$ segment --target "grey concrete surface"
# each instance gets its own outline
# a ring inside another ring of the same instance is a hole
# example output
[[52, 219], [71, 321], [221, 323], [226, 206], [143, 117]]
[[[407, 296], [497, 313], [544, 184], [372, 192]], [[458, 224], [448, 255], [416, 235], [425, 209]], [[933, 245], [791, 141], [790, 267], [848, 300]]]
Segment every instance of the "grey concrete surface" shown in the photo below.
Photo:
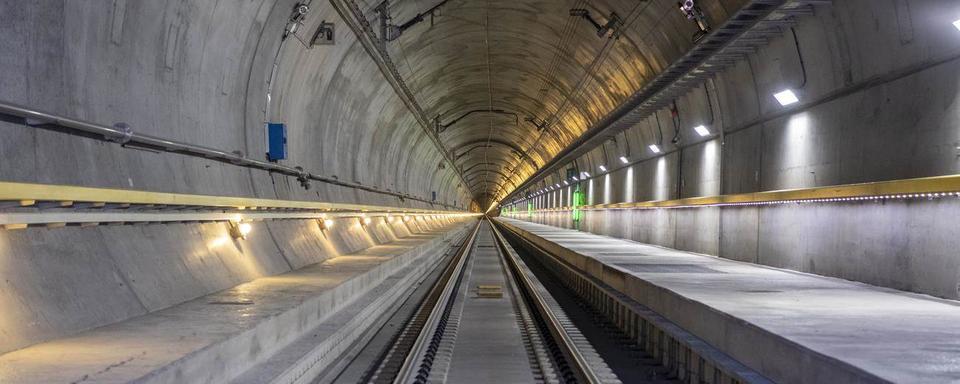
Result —
[[[124, 226], [76, 227], [49, 229], [40, 228], [17, 231], [0, 231], [0, 244], [5, 250], [0, 270], [3, 281], [0, 299], [4, 309], [0, 327], [0, 353], [9, 351], [153, 312], [262, 277], [275, 275], [318, 263], [333, 257], [387, 244], [399, 244], [425, 234], [434, 233], [453, 224], [450, 220], [413, 219], [405, 223], [399, 220], [387, 224], [382, 218], [364, 228], [356, 219], [339, 219], [333, 228], [322, 234], [314, 220], [298, 220], [255, 223], [247, 240], [233, 240], [225, 223]], [[371, 226], [391, 235], [379, 240], [373, 236]]]
[[[815, 14], [705, 85], [677, 99], [678, 118], [665, 109], [577, 161], [575, 166], [595, 177], [580, 184], [594, 204], [671, 199], [953, 174], [960, 172], [960, 137], [956, 128], [960, 123], [956, 75], [960, 70], [960, 32], [951, 23], [960, 18], [960, 2], [934, 0], [885, 2], [852, 0], [817, 8]], [[847, 204], [625, 212], [587, 212], [582, 230], [670, 247], [956, 299], [960, 273], [955, 230], [946, 220], [960, 212], [954, 201], [920, 203]], [[786, 111], [771, 95], [784, 88], [795, 89], [801, 100], [801, 107]], [[569, 216], [548, 214], [534, 218], [536, 222], [573, 228]], [[566, 206], [557, 202], [558, 190], [533, 199], [538, 208]], [[671, 152], [659, 158], [646, 147], [654, 143]], [[692, 128], [703, 123], [713, 135], [701, 138]], [[562, 182], [554, 174], [540, 188]], [[625, 167], [617, 157], [628, 156], [633, 163]], [[670, 142], [678, 128], [681, 140], [678, 145]], [[611, 171], [605, 176], [598, 168], [602, 164]], [[564, 187], [562, 194], [569, 197], [572, 187]]]
[[[534, 371], [518, 321], [518, 315], [515, 310], [516, 300], [508, 284], [506, 274], [488, 222], [481, 227], [464, 281], [465, 286], [457, 294], [455, 306], [459, 320], [452, 350], [444, 353], [438, 360], [448, 358], [442, 379], [436, 382], [453, 383], [535, 383]], [[502, 287], [503, 296], [498, 298], [478, 297], [477, 290], [478, 285], [496, 285]]]
[[[108, 125], [124, 121], [139, 132], [260, 157], [264, 151], [263, 124], [270, 121], [289, 125], [289, 164], [299, 164], [318, 174], [427, 198], [466, 207], [506, 193], [689, 48], [696, 28], [675, 9], [675, 0], [451, 1], [434, 20], [413, 27], [386, 48], [425, 113], [445, 122], [474, 109], [505, 109], [519, 118], [476, 113], [439, 135], [443, 145], [458, 159], [456, 167], [439, 167], [441, 156], [330, 3], [313, 0], [298, 37], [307, 40], [322, 20], [335, 23], [337, 45], [307, 47], [294, 37], [280, 40], [296, 0], [209, 1], [205, 0], [0, 0], [0, 100]], [[592, 173], [587, 201], [613, 203], [952, 174], [960, 172], [958, 84], [960, 33], [950, 22], [960, 18], [960, 3], [950, 0], [837, 0], [698, 89], [677, 99], [677, 119], [665, 109], [577, 161], [575, 167]], [[435, 229], [435, 224], [417, 221], [406, 224], [344, 225], [323, 236], [311, 222], [256, 223], [250, 240], [231, 242], [221, 224], [42, 229], [0, 233], [0, 354], [144, 315], [234, 286]], [[588, 213], [585, 230], [676, 248], [957, 299], [956, 201], [904, 203], [597, 213]], [[155, 153], [0, 120], [0, 180], [226, 195], [424, 207], [428, 204], [321, 183], [305, 191], [293, 178], [180, 155]], [[585, 20], [568, 16], [572, 7], [586, 7], [603, 22], [613, 10], [627, 22], [619, 39], [600, 39]], [[743, 0], [700, 1], [711, 24], [718, 25], [743, 4]], [[395, 0], [390, 3], [394, 22], [401, 23], [437, 2], [422, 0]], [[787, 112], [772, 99], [772, 92], [788, 87], [796, 90], [804, 106]], [[571, 188], [537, 199], [539, 207], [569, 205]], [[374, 19], [376, 2], [357, 2], [366, 16]], [[646, 147], [657, 142], [669, 153], [657, 158]], [[542, 132], [524, 118], [553, 122]], [[713, 134], [701, 139], [692, 130], [705, 124]], [[555, 225], [568, 225], [566, 217], [537, 218]], [[462, 186], [455, 169], [473, 169]], [[620, 165], [618, 157], [629, 156], [630, 166]], [[555, 174], [544, 185], [561, 182]], [[612, 171], [600, 176], [600, 164]]]
[[581, 222], [575, 226], [569, 212], [541, 212], [529, 215], [524, 212], [506, 215], [518, 219], [565, 228], [575, 228], [587, 232], [743, 261], [863, 282], [875, 285], [953, 299], [960, 298], [960, 260], [956, 256], [956, 249], [960, 248], [960, 233], [953, 223], [960, 208], [960, 201], [949, 199], [894, 200], [883, 202], [825, 203], [794, 203], [770, 206], [627, 210], [584, 210]]
[[[410, 236], [385, 245], [375, 245], [360, 251], [342, 255], [283, 274], [258, 278], [243, 284], [135, 318], [115, 323], [73, 336], [42, 343], [0, 355], [0, 381], [7, 383], [72, 382], [106, 383], [119, 382], [167, 383], [180, 382], [226, 383], [257, 364], [276, 356], [277, 352], [306, 335], [310, 335], [308, 344], [316, 348], [342, 348], [353, 340], [351, 333], [364, 329], [349, 322], [375, 316], [386, 305], [363, 295], [372, 290], [378, 292], [373, 299], [383, 296], [384, 290], [403, 290], [401, 282], [408, 284], [443, 253], [451, 240], [466, 227], [461, 223], [451, 223], [435, 231]], [[261, 369], [253, 373], [262, 379], [270, 370]], [[328, 332], [311, 332], [324, 325]], [[363, 305], [350, 307], [358, 299]], [[272, 368], [283, 368], [282, 364], [273, 364]], [[344, 309], [350, 314], [339, 316]], [[359, 316], [364, 311], [372, 313]]]
[[774, 381], [786, 383], [859, 383], [871, 382], [940, 383], [960, 381], [960, 354], [954, 346], [960, 332], [955, 325], [960, 319], [960, 309], [956, 302], [848, 281], [739, 262], [635, 242], [505, 218], [502, 222], [528, 240], [624, 293]]

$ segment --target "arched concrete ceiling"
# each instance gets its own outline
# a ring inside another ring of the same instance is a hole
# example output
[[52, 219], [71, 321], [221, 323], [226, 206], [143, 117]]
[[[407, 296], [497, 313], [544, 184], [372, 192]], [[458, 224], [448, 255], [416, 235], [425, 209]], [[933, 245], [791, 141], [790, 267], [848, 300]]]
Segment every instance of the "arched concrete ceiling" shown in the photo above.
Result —
[[[445, 129], [440, 136], [445, 148], [453, 151], [459, 169], [468, 171], [468, 182], [474, 196], [501, 197], [513, 188], [659, 71], [690, 47], [696, 27], [676, 10], [676, 0], [613, 0], [589, 1], [524, 0], [449, 0], [430, 18], [406, 30], [397, 40], [388, 43], [388, 51], [400, 68], [400, 72], [428, 116], [438, 116], [444, 125], [472, 110], [504, 110], [518, 117], [500, 113], [472, 113]], [[586, 8], [601, 24], [606, 22], [611, 11], [623, 20], [618, 39], [599, 37], [595, 28], [587, 20], [569, 15], [570, 8]], [[395, 0], [389, 4], [394, 24], [400, 24], [441, 2], [437, 0]], [[721, 21], [743, 2], [737, 0], [700, 2], [712, 20]], [[377, 15], [373, 3], [365, 10], [372, 23]], [[546, 123], [547, 130], [537, 128]]]

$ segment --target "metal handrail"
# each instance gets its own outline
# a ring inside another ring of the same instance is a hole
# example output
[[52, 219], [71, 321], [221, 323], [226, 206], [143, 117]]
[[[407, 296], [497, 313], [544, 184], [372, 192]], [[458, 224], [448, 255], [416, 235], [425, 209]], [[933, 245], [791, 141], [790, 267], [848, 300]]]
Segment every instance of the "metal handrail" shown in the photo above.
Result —
[[465, 209], [457, 206], [441, 203], [402, 193], [382, 190], [356, 183], [346, 182], [308, 172], [301, 167], [282, 165], [253, 159], [234, 153], [219, 149], [186, 143], [149, 135], [118, 127], [111, 127], [41, 111], [12, 103], [0, 101], [0, 114], [23, 119], [25, 125], [38, 128], [49, 128], [56, 127], [90, 137], [109, 141], [124, 145], [128, 145], [196, 157], [201, 157], [234, 165], [274, 172], [307, 180], [314, 180], [330, 184], [408, 199], [449, 208]]
[[[955, 197], [960, 197], [960, 175], [939, 176], [816, 187], [697, 197], [667, 200], [653, 200], [649, 201], [586, 205], [578, 207], [576, 209], [647, 208], [678, 208], [781, 203], [798, 202], [839, 202], [896, 199], [917, 199]], [[552, 208], [538, 208], [533, 211], [564, 211], [573, 209], [573, 207], [556, 207]], [[504, 204], [506, 206], [522, 203], [541, 195], [533, 196]], [[525, 213], [526, 209], [522, 209], [517, 213]]]

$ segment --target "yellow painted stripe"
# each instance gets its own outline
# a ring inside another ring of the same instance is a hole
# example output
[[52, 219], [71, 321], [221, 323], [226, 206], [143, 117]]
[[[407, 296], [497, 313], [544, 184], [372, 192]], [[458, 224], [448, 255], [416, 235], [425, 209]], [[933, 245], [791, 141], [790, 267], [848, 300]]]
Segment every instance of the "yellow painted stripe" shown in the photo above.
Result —
[[216, 207], [243, 209], [287, 208], [292, 209], [407, 212], [416, 213], [447, 213], [460, 211], [422, 209], [369, 205], [293, 200], [286, 200], [174, 193], [61, 185], [8, 182], [0, 182], [0, 201], [19, 201], [23, 205], [31, 205], [37, 201], [57, 201], [61, 204], [85, 202], [97, 205], [110, 204], [127, 204]]
[[[600, 204], [581, 206], [582, 209], [691, 207], [724, 204], [749, 203], [762, 203], [766, 202], [863, 197], [931, 193], [960, 192], [960, 175], [941, 176], [909, 179], [808, 188], [769, 191], [749, 193], [687, 198], [682, 199], [636, 202], [632, 203]], [[573, 207], [560, 207], [537, 210], [540, 211], [567, 211]]]

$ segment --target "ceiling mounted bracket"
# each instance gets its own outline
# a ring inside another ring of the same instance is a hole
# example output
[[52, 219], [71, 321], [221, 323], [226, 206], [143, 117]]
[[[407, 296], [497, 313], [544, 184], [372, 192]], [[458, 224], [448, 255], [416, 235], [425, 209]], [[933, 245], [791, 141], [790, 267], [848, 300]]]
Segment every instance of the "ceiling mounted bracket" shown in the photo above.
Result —
[[392, 24], [392, 18], [389, 14], [389, 1], [384, 1], [374, 9], [380, 16], [380, 43], [385, 46], [386, 42], [393, 41], [400, 37], [407, 29], [424, 21], [426, 15], [430, 16], [431, 28], [434, 24], [434, 20], [441, 7], [446, 4], [449, 0], [444, 0], [429, 9], [418, 14], [409, 20], [399, 25]]
[[444, 125], [440, 120], [440, 115], [435, 116], [434, 123], [435, 130], [438, 135], [446, 130], [446, 129], [472, 114], [479, 113], [488, 113], [505, 115], [509, 115], [514, 117], [517, 125], [519, 125], [519, 117], [517, 113], [508, 111], [501, 109], [475, 109], [466, 112], [457, 117]]
[[616, 12], [611, 12], [606, 23], [602, 25], [593, 18], [589, 10], [581, 8], [574, 8], [569, 11], [570, 16], [579, 17], [583, 18], [596, 28], [598, 37], [618, 38], [620, 34], [620, 28], [623, 23], [623, 21]]

